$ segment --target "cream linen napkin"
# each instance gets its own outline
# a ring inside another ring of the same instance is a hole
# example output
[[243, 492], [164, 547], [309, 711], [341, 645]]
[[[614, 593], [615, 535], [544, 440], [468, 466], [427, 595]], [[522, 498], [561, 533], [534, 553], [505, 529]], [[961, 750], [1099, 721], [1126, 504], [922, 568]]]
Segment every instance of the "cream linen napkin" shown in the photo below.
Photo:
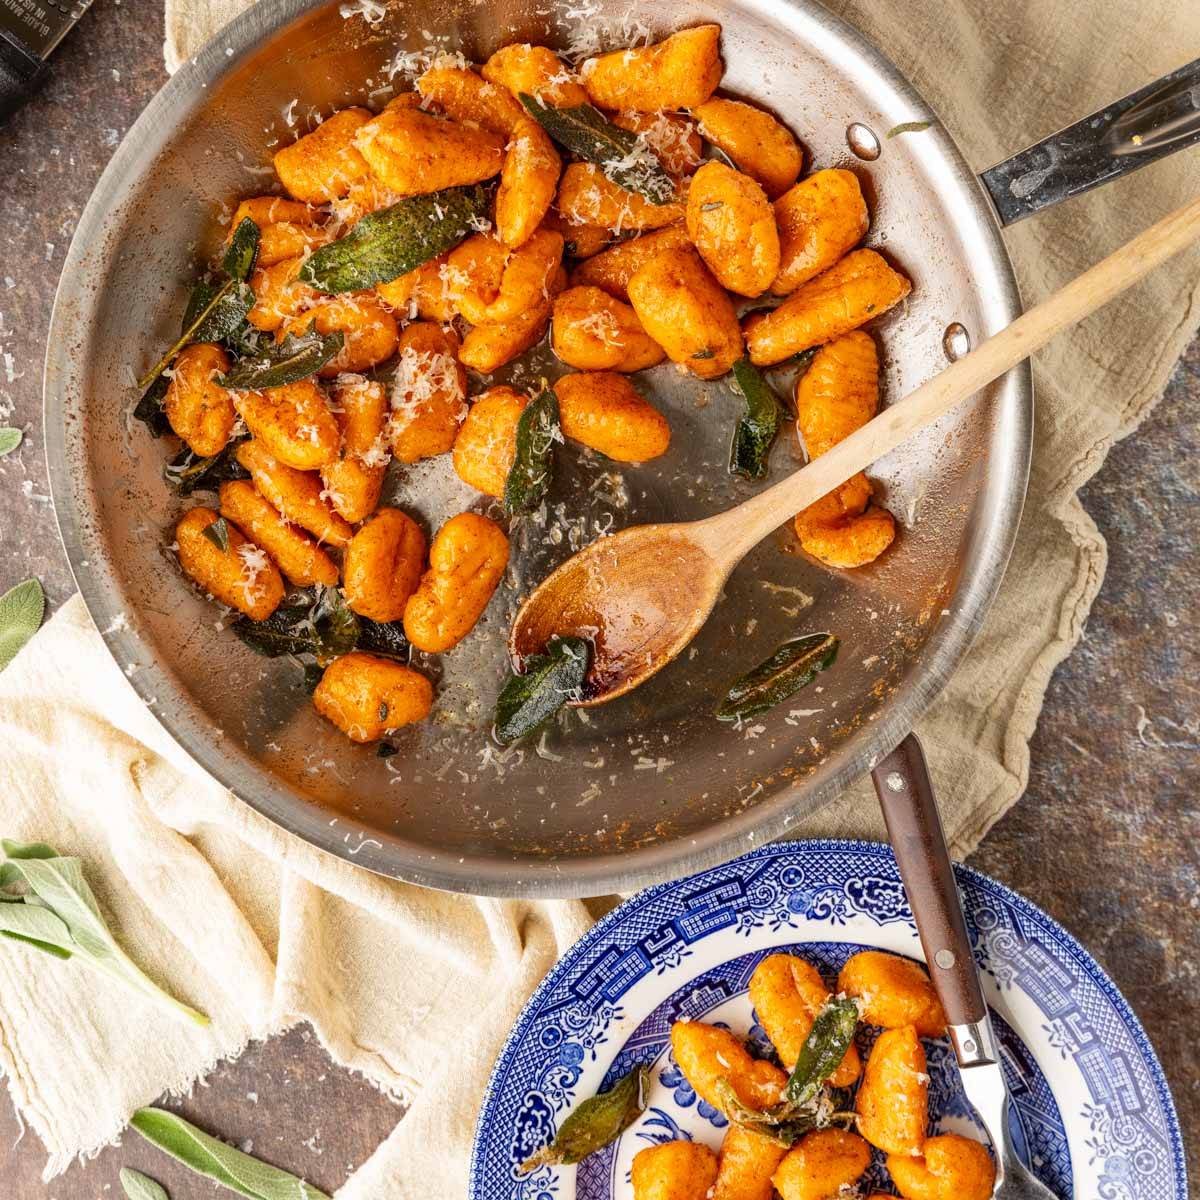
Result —
[[[555, 958], [589, 922], [583, 904], [496, 902], [438, 895], [367, 875], [293, 840], [241, 805], [186, 761], [141, 706], [74, 600], [0, 677], [0, 833], [50, 842], [89, 861], [89, 876], [131, 951], [162, 983], [215, 1017], [210, 1031], [189, 1030], [141, 1007], [73, 964], [48, 966], [17, 945], [0, 945], [0, 1061], [16, 1105], [48, 1147], [50, 1175], [116, 1136], [132, 1109], [168, 1089], [183, 1089], [251, 1039], [308, 1019], [334, 1058], [414, 1103], [410, 1113], [339, 1195], [344, 1200], [462, 1196], [471, 1128], [481, 1089], [477, 1064], [491, 1060], [522, 1001]], [[1104, 570], [1105, 545], [1075, 496], [1115, 439], [1132, 430], [1161, 392], [1167, 373], [1200, 322], [1197, 258], [1181, 259], [1038, 358], [1037, 450], [1021, 534], [1003, 589], [977, 644], [921, 726], [954, 850], [963, 856], [1020, 793], [1027, 779], [1028, 742], [1051, 671], [1077, 641]], [[1200, 53], [1200, 13], [1192, 0], [1129, 5], [1119, 0], [961, 0], [950, 6], [895, 0], [844, 0], [833, 5], [890, 54], [941, 114], [978, 168]], [[1027, 299], [1038, 299], [1195, 192], [1198, 179], [1194, 151], [1036, 218], [1007, 234]], [[243, 6], [242, 0], [167, 0], [167, 62], [176, 65]], [[883, 834], [870, 789], [859, 785], [797, 834]], [[1120, 54], [1096, 54], [1096, 29]]]

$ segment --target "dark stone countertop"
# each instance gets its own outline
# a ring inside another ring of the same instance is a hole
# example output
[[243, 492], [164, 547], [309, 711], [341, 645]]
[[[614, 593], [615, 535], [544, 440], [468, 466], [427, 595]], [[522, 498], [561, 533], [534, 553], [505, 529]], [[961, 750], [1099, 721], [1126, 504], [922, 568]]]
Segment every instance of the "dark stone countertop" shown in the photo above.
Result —
[[[1165, 399], [1135, 437], [1118, 446], [1082, 498], [1108, 540], [1111, 562], [1084, 641], [1054, 676], [1033, 745], [1028, 792], [968, 861], [1029, 896], [1072, 931], [1111, 973], [1146, 1026], [1174, 1089], [1190, 1157], [1200, 1145], [1200, 1002], [1198, 995], [1200, 880], [1200, 665], [1196, 638], [1200, 583], [1193, 556], [1200, 536], [1200, 341], [1177, 368]], [[41, 578], [53, 605], [74, 592], [48, 502], [40, 429], [40, 374], [52, 297], [75, 222], [112, 149], [161, 83], [161, 0], [98, 0], [53, 58], [49, 80], [39, 97], [0, 128], [0, 409], [27, 431], [24, 449], [0, 462], [0, 590], [31, 575]], [[333, 1192], [391, 1130], [401, 1111], [362, 1080], [332, 1065], [307, 1028], [251, 1048], [238, 1062], [220, 1067], [179, 1109], [200, 1124]], [[32, 1133], [17, 1141], [19, 1125], [9, 1105], [0, 1103], [0, 1177], [9, 1196], [81, 1200], [119, 1193], [119, 1166], [141, 1166], [181, 1198], [201, 1194], [201, 1184], [134, 1137], [47, 1185], [40, 1180], [45, 1155]]]

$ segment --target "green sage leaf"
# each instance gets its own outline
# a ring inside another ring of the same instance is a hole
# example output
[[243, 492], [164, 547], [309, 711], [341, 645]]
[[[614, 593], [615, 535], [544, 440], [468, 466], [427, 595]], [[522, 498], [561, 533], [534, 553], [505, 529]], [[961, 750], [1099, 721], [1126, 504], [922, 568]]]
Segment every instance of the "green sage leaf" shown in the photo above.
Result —
[[0, 431], [0, 456], [9, 454], [19, 446], [23, 439], [23, 433], [20, 429], [11, 427], [2, 427]]
[[358, 615], [359, 633], [356, 648], [378, 656], [388, 658], [407, 663], [411, 657], [411, 647], [405, 634], [402, 620], [385, 623], [376, 622]]
[[0, 848], [8, 859], [50, 859], [58, 857], [57, 851], [47, 843], [20, 843], [10, 839], [2, 838], [0, 842]]
[[801, 637], [784, 643], [764, 662], [735, 681], [716, 709], [718, 719], [732, 721], [750, 717], [767, 711], [810, 683], [818, 673], [833, 665], [839, 648], [839, 639], [832, 634], [822, 633]]
[[238, 281], [248, 280], [256, 264], [260, 246], [260, 230], [256, 223], [248, 217], [242, 220], [234, 231], [222, 260], [222, 270], [232, 279]]
[[123, 1167], [119, 1173], [119, 1180], [128, 1200], [169, 1200], [168, 1193], [159, 1183], [147, 1176], [131, 1168]]
[[202, 458], [186, 447], [163, 470], [163, 477], [168, 486], [178, 495], [186, 496], [195, 491], [216, 491], [222, 483], [230, 480], [250, 478], [249, 474], [237, 460], [235, 453], [237, 442], [231, 442], [218, 455]]
[[45, 602], [43, 590], [38, 580], [31, 579], [16, 585], [0, 597], [0, 670], [7, 666], [38, 629], [44, 616]]
[[224, 553], [229, 553], [229, 527], [225, 518], [221, 517], [203, 529], [202, 533], [211, 543]]
[[194, 341], [218, 342], [232, 334], [244, 321], [247, 314], [255, 303], [255, 295], [248, 285], [240, 281], [231, 279], [215, 289], [209, 284], [201, 282], [194, 288], [184, 319], [184, 328], [180, 337], [150, 370], [137, 382], [140, 388], [147, 389], [170, 364], [184, 347]]
[[[201, 1025], [208, 1025], [208, 1017], [178, 1000], [152, 982], [121, 948], [106, 924], [94, 895], [86, 881], [79, 858], [58, 856], [42, 843], [25, 847], [4, 842], [6, 859], [0, 869], [0, 888], [22, 887], [28, 890], [22, 895], [24, 906], [32, 908], [44, 906], [65, 928], [70, 941], [62, 942], [60, 933], [50, 938], [50, 925], [28, 926], [15, 931], [47, 944], [58, 946], [89, 966], [180, 1016]], [[7, 924], [14, 921], [15, 906], [5, 904], [0, 910], [0, 915]]]
[[490, 191], [479, 184], [467, 187], [455, 187], [404, 199], [395, 204], [363, 216], [345, 237], [321, 247], [303, 264], [299, 279], [325, 292], [338, 293], [363, 289], [397, 278], [452, 248], [486, 221], [490, 203]]
[[613, 1141], [639, 1117], [644, 1109], [651, 1079], [650, 1068], [640, 1065], [615, 1083], [612, 1088], [585, 1101], [569, 1115], [550, 1144], [544, 1147], [522, 1163], [519, 1170], [525, 1174], [543, 1165], [572, 1165]]
[[744, 398], [745, 408], [735, 428], [730, 449], [729, 472], [753, 480], [764, 478], [768, 472], [770, 451], [784, 416], [784, 409], [777, 395], [767, 382], [761, 372], [746, 357], [735, 362], [732, 368], [735, 381]]
[[522, 412], [517, 426], [514, 460], [506, 479], [503, 501], [506, 514], [510, 515], [536, 507], [548, 490], [552, 479], [554, 442], [562, 441], [557, 395], [543, 379], [541, 390]]
[[589, 104], [559, 108], [546, 105], [527, 93], [520, 93], [519, 98], [523, 106], [553, 139], [573, 154], [596, 165], [610, 180], [626, 190], [643, 196], [656, 205], [664, 205], [676, 200], [676, 185], [645, 141], [637, 135], [612, 123], [597, 109]]
[[64, 923], [49, 909], [42, 906], [25, 903], [23, 898], [5, 896], [14, 902], [0, 904], [0, 935], [22, 942], [62, 959], [70, 958], [75, 950], [69, 931]]
[[318, 334], [312, 326], [300, 335], [288, 333], [280, 343], [266, 345], [258, 352], [241, 358], [229, 372], [216, 379], [222, 387], [246, 390], [258, 390], [290, 384], [314, 375], [343, 349], [345, 338], [343, 331], [337, 330], [325, 335]]
[[810, 1113], [796, 1113], [791, 1105], [778, 1105], [763, 1111], [752, 1109], [741, 1101], [729, 1078], [721, 1077], [714, 1085], [714, 1091], [721, 1111], [731, 1123], [756, 1133], [782, 1146], [790, 1147], [806, 1134], [819, 1127], [815, 1116]]
[[160, 374], [143, 393], [133, 411], [133, 417], [145, 425], [152, 437], [157, 438], [172, 432], [165, 410], [164, 403], [169, 386], [169, 381], [166, 376]]
[[[363, 621], [350, 610], [336, 586], [324, 589], [315, 604], [279, 606], [266, 620], [255, 621], [247, 617], [237, 618], [230, 627], [236, 636], [251, 649], [266, 657], [313, 655], [321, 667], [356, 648], [359, 642]], [[388, 637], [395, 646], [395, 635], [379, 633], [385, 627], [377, 625], [372, 635], [380, 646]]]
[[847, 998], [828, 1000], [817, 1016], [799, 1052], [796, 1062], [783, 1093], [785, 1100], [801, 1107], [811, 1104], [816, 1098], [827, 1080], [842, 1061], [854, 1038], [859, 1019], [859, 1010], [855, 1000]]
[[129, 1124], [151, 1143], [198, 1174], [221, 1185], [250, 1200], [331, 1200], [328, 1196], [290, 1173], [269, 1165], [212, 1137], [178, 1115], [156, 1108], [141, 1108], [133, 1114]]
[[511, 676], [497, 699], [495, 711], [495, 735], [500, 742], [508, 744], [537, 730], [571, 699], [580, 699], [590, 660], [592, 647], [583, 639], [572, 636], [551, 639], [545, 654], [532, 656], [525, 663], [525, 673]]

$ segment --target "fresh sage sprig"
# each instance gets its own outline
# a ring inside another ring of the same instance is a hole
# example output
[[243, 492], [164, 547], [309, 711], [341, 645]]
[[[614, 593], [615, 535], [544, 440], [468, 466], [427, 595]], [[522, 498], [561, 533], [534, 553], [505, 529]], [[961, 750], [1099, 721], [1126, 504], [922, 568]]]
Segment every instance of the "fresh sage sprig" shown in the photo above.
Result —
[[536, 507], [549, 489], [553, 472], [553, 448], [556, 441], [562, 441], [559, 408], [556, 393], [544, 379], [540, 391], [525, 408], [518, 421], [516, 432], [514, 460], [506, 478], [503, 501], [506, 514], [511, 515]]
[[574, 1164], [613, 1141], [639, 1117], [644, 1110], [651, 1077], [650, 1068], [638, 1066], [608, 1089], [585, 1101], [567, 1117], [551, 1143], [537, 1151], [520, 1165], [519, 1172], [527, 1173], [542, 1166], [567, 1165]]
[[715, 710], [718, 720], [734, 721], [750, 717], [767, 711], [813, 681], [817, 674], [833, 665], [840, 645], [838, 638], [832, 634], [822, 633], [809, 635], [785, 642], [765, 661], [735, 681]]
[[267, 344], [237, 361], [230, 371], [218, 377], [217, 381], [221, 386], [232, 389], [257, 390], [295, 383], [316, 373], [342, 350], [345, 340], [344, 332], [339, 329], [322, 336], [312, 326], [302, 334], [288, 333], [281, 342]]
[[219, 341], [233, 333], [242, 323], [255, 302], [254, 293], [246, 282], [254, 268], [258, 253], [260, 238], [258, 226], [249, 218], [245, 218], [235, 230], [220, 266], [227, 277], [223, 283], [216, 285], [202, 282], [194, 289], [185, 314], [182, 335], [138, 383], [139, 388], [146, 389], [157, 379], [185, 346], [194, 341]]
[[0, 597], [0, 670], [7, 666], [38, 629], [44, 616], [45, 604], [44, 592], [38, 580], [30, 579], [14, 586]]
[[676, 197], [676, 185], [647, 144], [635, 134], [616, 125], [590, 104], [559, 108], [546, 105], [527, 93], [521, 93], [519, 97], [524, 107], [552, 138], [570, 152], [595, 165], [613, 182], [628, 191], [636, 193], [658, 205], [670, 204]]
[[169, 1200], [168, 1193], [159, 1183], [142, 1173], [131, 1168], [123, 1167], [119, 1173], [119, 1181], [128, 1200]]
[[778, 396], [759, 370], [746, 357], [734, 362], [732, 369], [734, 379], [744, 399], [744, 411], [735, 428], [730, 451], [729, 472], [753, 480], [761, 479], [767, 475], [770, 451], [784, 417], [784, 408]]
[[581, 698], [592, 650], [586, 640], [576, 637], [557, 637], [550, 640], [545, 654], [532, 656], [525, 663], [525, 673], [511, 676], [496, 701], [494, 731], [500, 743], [508, 744], [528, 735], [542, 726], [568, 701]]
[[151, 1143], [198, 1174], [250, 1200], [331, 1200], [327, 1195], [293, 1175], [234, 1148], [205, 1133], [178, 1115], [156, 1108], [141, 1108], [133, 1114], [129, 1124]]
[[23, 439], [23, 434], [20, 429], [12, 427], [2, 427], [0, 431], [0, 456], [6, 455], [17, 449]]
[[397, 278], [454, 247], [471, 232], [485, 227], [490, 203], [490, 190], [480, 185], [451, 188], [408, 198], [362, 217], [345, 237], [321, 247], [304, 263], [298, 278], [323, 292], [338, 293], [360, 290]]
[[80, 859], [63, 856], [44, 843], [25, 844], [3, 839], [0, 843], [6, 857], [0, 868], [0, 934], [23, 942], [60, 958], [74, 958], [121, 983], [138, 994], [199, 1025], [207, 1025], [210, 1018], [178, 1000], [152, 982], [123, 951], [108, 928], [83, 873]]

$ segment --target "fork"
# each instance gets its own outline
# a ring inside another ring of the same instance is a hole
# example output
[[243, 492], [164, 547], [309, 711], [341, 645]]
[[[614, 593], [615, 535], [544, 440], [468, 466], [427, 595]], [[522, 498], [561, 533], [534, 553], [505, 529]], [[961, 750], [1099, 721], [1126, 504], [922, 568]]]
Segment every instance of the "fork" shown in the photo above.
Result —
[[933, 982], [948, 1018], [948, 1030], [965, 1091], [991, 1141], [997, 1169], [993, 1195], [996, 1200], [1058, 1200], [1057, 1196], [1028, 1171], [1016, 1154], [1010, 1131], [1011, 1100], [1003, 1075], [999, 1048], [984, 999], [953, 871], [922, 748], [916, 735], [910, 734], [872, 769], [872, 777]]

